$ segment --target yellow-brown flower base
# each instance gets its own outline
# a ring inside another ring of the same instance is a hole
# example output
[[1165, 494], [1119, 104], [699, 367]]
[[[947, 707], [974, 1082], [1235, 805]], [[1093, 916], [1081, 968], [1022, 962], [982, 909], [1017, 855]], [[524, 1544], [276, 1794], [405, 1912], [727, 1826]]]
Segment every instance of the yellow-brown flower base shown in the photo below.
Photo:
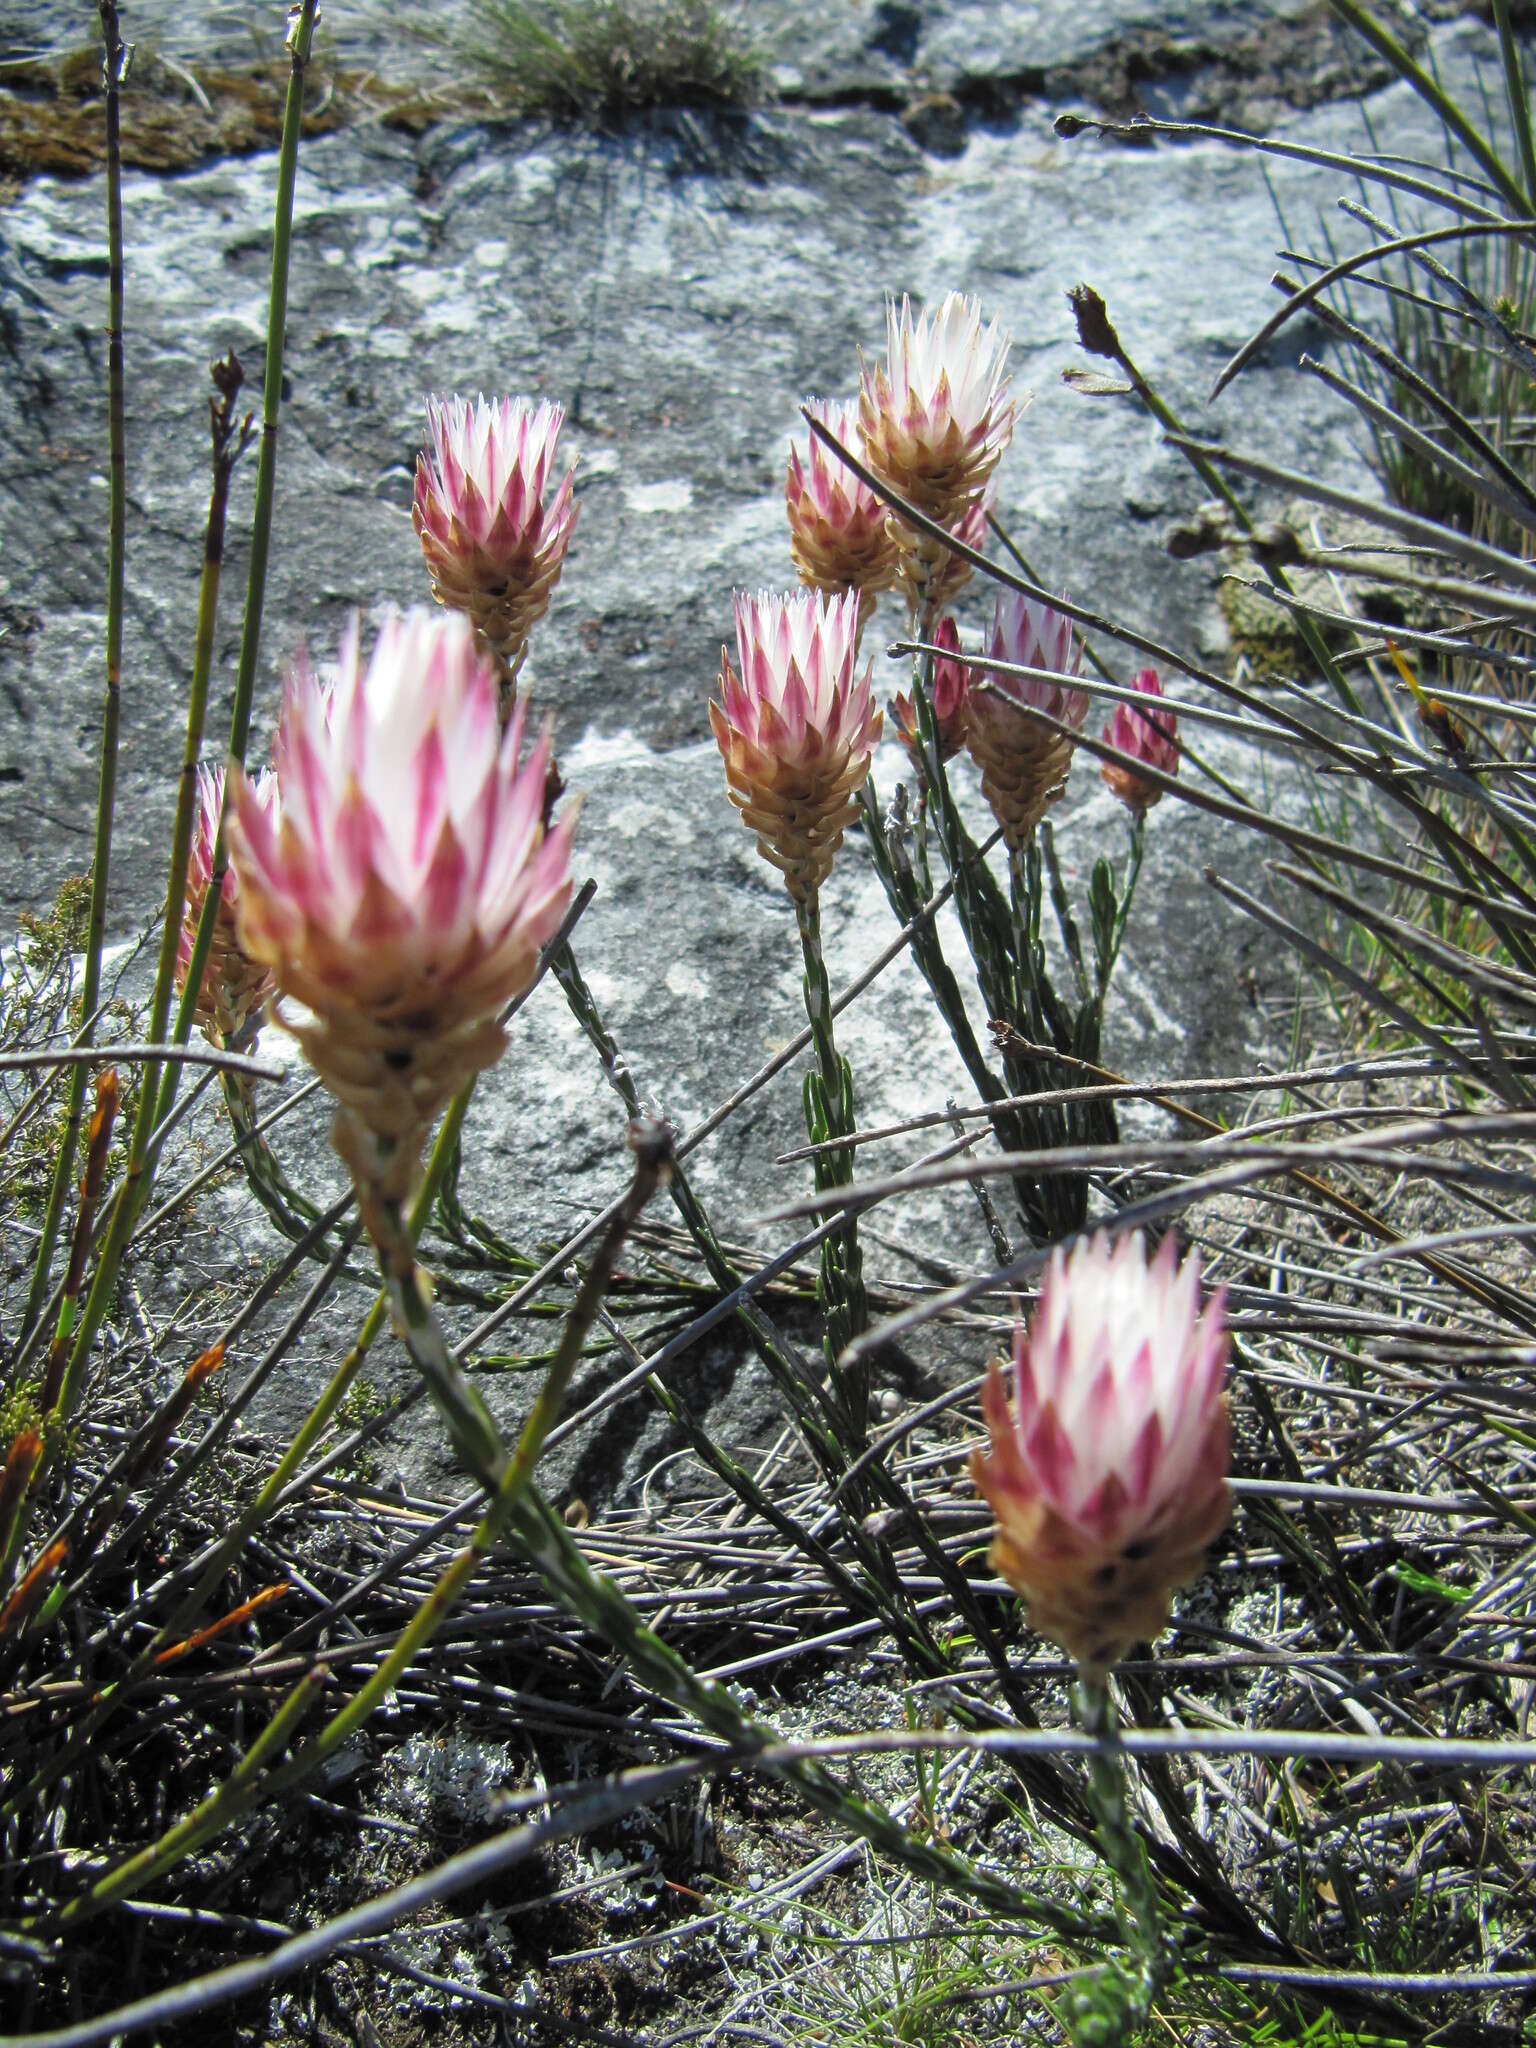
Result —
[[382, 1022], [369, 1012], [336, 1004], [332, 997], [327, 1015], [300, 1022], [274, 1003], [274, 1017], [297, 1041], [339, 1105], [333, 1139], [354, 1180], [364, 1221], [376, 1243], [381, 1239], [368, 1205], [379, 1200], [403, 1204], [414, 1187], [426, 1138], [436, 1117], [477, 1074], [500, 1058], [506, 1035], [496, 1018], [455, 1016], [449, 1004], [438, 1015], [423, 1008], [403, 1018]]
[[1231, 1506], [1225, 1483], [1201, 1500], [1172, 1502], [1160, 1521], [1120, 1546], [1095, 1546], [1051, 1508], [1040, 1502], [1023, 1502], [987, 1489], [984, 1457], [978, 1452], [972, 1459], [972, 1477], [993, 1508], [999, 1524], [990, 1552], [991, 1567], [1024, 1598], [1030, 1626], [1071, 1655], [1085, 1678], [1100, 1681], [1138, 1642], [1154, 1640], [1167, 1621], [1172, 1595], [1198, 1577], [1208, 1547], [1226, 1524]]
[[818, 514], [808, 495], [799, 505], [790, 507], [790, 550], [801, 584], [833, 595], [852, 589], [859, 592], [861, 626], [873, 609], [877, 593], [890, 588], [894, 580], [895, 550], [884, 512], [855, 526], [838, 526]]
[[526, 652], [529, 636], [546, 611], [563, 565], [563, 555], [557, 552], [552, 559], [535, 551], [509, 561], [482, 553], [466, 540], [462, 547], [445, 548], [417, 517], [417, 529], [435, 597], [442, 606], [465, 614], [473, 625], [478, 652], [499, 662], [507, 682], [515, 678]]
[[1103, 761], [1100, 769], [1101, 777], [1113, 795], [1129, 808], [1137, 818], [1141, 818], [1160, 801], [1166, 792], [1161, 785], [1156, 784], [1117, 762]]
[[710, 703], [711, 722], [723, 752], [729, 797], [756, 836], [760, 853], [783, 874], [790, 895], [798, 904], [812, 901], [830, 872], [844, 832], [858, 814], [857, 796], [869, 772], [867, 752], [844, 752], [822, 763], [808, 766], [782, 764], [732, 730], [714, 702]]
[[1010, 853], [1022, 853], [1040, 820], [1064, 792], [1074, 752], [1073, 743], [995, 689], [972, 693], [968, 701], [966, 744], [981, 773], [981, 790], [1003, 830]]

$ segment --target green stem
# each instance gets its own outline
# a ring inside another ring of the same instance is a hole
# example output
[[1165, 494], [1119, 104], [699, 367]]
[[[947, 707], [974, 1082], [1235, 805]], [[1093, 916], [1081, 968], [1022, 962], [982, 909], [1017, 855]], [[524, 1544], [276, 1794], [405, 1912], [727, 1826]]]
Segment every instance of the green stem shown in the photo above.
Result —
[[66, 1905], [54, 1924], [62, 1929], [90, 1917], [116, 1900], [147, 1885], [201, 1847], [250, 1804], [268, 1760], [283, 1747], [319, 1695], [329, 1675], [324, 1664], [313, 1668], [280, 1704], [276, 1713], [228, 1776], [192, 1812], [159, 1839], [101, 1878], [89, 1891]]
[[[534, 1486], [514, 1510], [512, 1527], [550, 1592], [606, 1641], [629, 1665], [640, 1683], [680, 1707], [720, 1741], [746, 1752], [776, 1738], [772, 1727], [745, 1714], [725, 1685], [699, 1677], [683, 1658], [646, 1626], [616, 1586], [592, 1570], [563, 1522]], [[920, 1877], [977, 1900], [995, 1913], [1031, 1917], [1074, 1939], [1092, 1932], [1084, 1917], [1050, 1899], [1030, 1893], [984, 1871], [943, 1845], [911, 1835], [885, 1808], [848, 1791], [831, 1772], [813, 1761], [783, 1764], [780, 1772], [809, 1804]]]
[[[304, 88], [319, 0], [302, 0], [292, 18], [287, 38], [290, 66], [279, 152], [266, 337], [261, 426], [253, 509], [250, 562], [228, 749], [230, 762], [245, 764], [254, 695], [269, 554], [284, 366], [293, 202], [303, 115]], [[176, 1023], [176, 1042], [184, 1042], [192, 1026], [196, 991], [212, 940], [216, 912], [228, 860], [222, 816], [209, 887], [195, 945], [192, 968]], [[162, 1085], [156, 1120], [163, 1121], [174, 1103], [181, 1076], [179, 1063], [170, 1063]], [[226, 783], [223, 813], [227, 816], [232, 791]]]
[[[258, 464], [250, 575], [230, 741], [231, 759], [243, 761], [248, 736], [268, 553], [281, 386], [291, 220], [303, 102], [303, 85], [318, 0], [303, 0], [289, 37], [291, 68], [280, 153], [264, 387], [262, 436]], [[136, 1166], [132, 1157], [117, 1198], [66, 1371], [61, 1409], [68, 1416], [78, 1396], [87, 1360], [115, 1287], [121, 1258], [132, 1229], [152, 1189], [154, 1173], [140, 1151]], [[172, 1062], [157, 1093], [146, 1076], [133, 1138], [136, 1147], [169, 1114], [179, 1084], [180, 1062]], [[208, 937], [201, 950], [205, 960], [224, 872], [223, 827], [202, 921]], [[179, 1038], [189, 1032], [197, 985], [190, 975], [177, 1023]], [[115, 672], [109, 644], [109, 686]], [[118, 371], [121, 375], [121, 336], [117, 338]], [[115, 303], [120, 325], [120, 278]], [[104, 22], [111, 0], [102, 0]], [[120, 221], [117, 228], [120, 264]]]
[[[126, 474], [123, 229], [121, 183], [120, 98], [123, 46], [115, 0], [100, 0], [105, 94], [106, 184], [109, 253], [108, 383], [109, 515], [106, 638], [106, 689], [103, 713], [91, 895], [80, 1003], [83, 1043], [91, 1042], [97, 1010], [108, 891], [118, 749], [125, 570]], [[72, 1068], [68, 1083], [66, 1117], [18, 1339], [34, 1327], [48, 1299], [51, 1263], [74, 1170], [88, 1070], [83, 1063]]]
[[[805, 967], [804, 994], [817, 1066], [805, 1076], [804, 1101], [807, 1130], [812, 1144], [853, 1136], [856, 1129], [851, 1068], [837, 1052], [834, 1038], [830, 988], [822, 952], [818, 900], [815, 895], [794, 901]], [[838, 1366], [846, 1347], [867, 1328], [869, 1319], [856, 1221], [850, 1216], [843, 1228], [822, 1241], [818, 1293], [825, 1318], [825, 1352], [844, 1419], [849, 1445], [857, 1451], [867, 1439], [869, 1386], [867, 1361], [847, 1373]], [[814, 1169], [817, 1190], [848, 1186], [853, 1180], [853, 1154], [850, 1148], [817, 1153]]]
[[[745, 1299], [737, 1312], [786, 1402], [806, 1444], [825, 1476], [834, 1483], [847, 1467], [837, 1433], [839, 1418], [827, 1396], [799, 1369], [761, 1308]], [[575, 1018], [598, 1054], [605, 1074], [632, 1118], [643, 1113], [630, 1071], [582, 975], [572, 948], [567, 944], [555, 957], [551, 966]], [[734, 1292], [742, 1279], [728, 1259], [683, 1168], [678, 1164], [671, 1175], [670, 1194], [716, 1285], [725, 1293]]]
[[1148, 2016], [1153, 2001], [1171, 1974], [1175, 1963], [1175, 1948], [1144, 1844], [1132, 1824], [1126, 1796], [1125, 1765], [1118, 1748], [1118, 1719], [1106, 1682], [1079, 1677], [1072, 1700], [1079, 1725], [1100, 1744], [1088, 1759], [1086, 1796], [1094, 1819], [1096, 1844], [1118, 1883], [1117, 1913], [1123, 1939], [1132, 1957], [1132, 1969], [1117, 1987], [1131, 2009], [1120, 2006], [1119, 2021], [1141, 2025]]
[[1443, 127], [1458, 139], [1496, 185], [1507, 204], [1520, 216], [1529, 211], [1529, 201], [1499, 156], [1450, 95], [1409, 54], [1406, 49], [1359, 0], [1329, 0], [1335, 11], [1377, 49], [1398, 73], [1427, 104]]
[[[1166, 431], [1185, 438], [1188, 430], [1131, 359], [1109, 319], [1101, 297], [1082, 284], [1069, 294], [1078, 317], [1080, 338], [1091, 351], [1111, 357], [1129, 380], [1139, 400]], [[1292, 612], [1298, 634], [1337, 697], [1353, 714], [1362, 715], [1362, 708], [1354, 690], [1328, 648], [1316, 623], [1303, 612]], [[1206, 487], [1226, 505], [1242, 532], [1249, 535], [1254, 530], [1245, 506], [1216, 467], [1204, 455], [1183, 451]], [[1261, 565], [1275, 587], [1294, 597], [1294, 587], [1281, 567], [1261, 558]]]
[[1533, 137], [1531, 117], [1519, 47], [1515, 40], [1508, 0], [1492, 0], [1494, 17], [1500, 38], [1501, 53], [1511, 118], [1520, 151], [1525, 190], [1521, 211], [1528, 215], [1536, 204], [1536, 141]]

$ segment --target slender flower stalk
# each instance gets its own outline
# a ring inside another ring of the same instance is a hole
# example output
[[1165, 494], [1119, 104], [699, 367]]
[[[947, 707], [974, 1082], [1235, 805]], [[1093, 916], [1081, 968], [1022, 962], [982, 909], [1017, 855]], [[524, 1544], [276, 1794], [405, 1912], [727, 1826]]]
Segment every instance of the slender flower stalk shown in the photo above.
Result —
[[1011, 856], [1020, 856], [1041, 818], [1064, 792], [1074, 750], [1071, 742], [1030, 714], [1038, 710], [1080, 731], [1089, 706], [1086, 693], [1072, 686], [1084, 658], [1070, 618], [1019, 593], [1003, 593], [998, 597], [986, 653], [995, 662], [1052, 671], [1052, 681], [1021, 677], [999, 669], [986, 671], [982, 686], [972, 686], [967, 705], [967, 745], [981, 772], [982, 791], [1003, 829]]
[[[792, 440], [785, 489], [791, 553], [802, 584], [832, 596], [852, 589], [859, 594], [861, 626], [873, 610], [877, 593], [892, 586], [896, 553], [888, 528], [886, 509], [874, 491], [842, 463], [814, 433], [803, 461], [799, 446]], [[858, 447], [858, 399], [846, 403], [810, 398], [805, 407], [847, 448]]]
[[544, 499], [565, 414], [560, 405], [517, 397], [467, 400], [458, 396], [427, 399], [429, 445], [418, 458], [412, 516], [438, 602], [472, 620], [478, 649], [501, 664], [504, 715], [510, 715], [511, 688], [525, 656], [532, 629], [548, 608], [577, 520], [573, 467], [568, 469], [548, 506]]
[[[739, 673], [723, 649], [718, 702], [709, 702], [710, 721], [724, 761], [728, 790], [766, 859], [781, 872], [796, 909], [805, 965], [805, 1000], [818, 1062], [804, 1083], [807, 1126], [813, 1143], [854, 1134], [852, 1073], [835, 1048], [828, 980], [821, 949], [819, 895], [847, 825], [854, 817], [884, 720], [870, 697], [871, 668], [858, 675], [859, 598], [852, 592], [829, 598], [817, 590], [786, 596], [738, 594], [735, 603]], [[826, 1316], [826, 1349], [831, 1365], [868, 1322], [856, 1228], [851, 1221], [823, 1245], [819, 1291]], [[860, 1384], [839, 1389], [849, 1442], [862, 1442], [867, 1425], [867, 1390]], [[845, 1185], [852, 1175], [852, 1152], [840, 1150], [817, 1156], [817, 1187]]]

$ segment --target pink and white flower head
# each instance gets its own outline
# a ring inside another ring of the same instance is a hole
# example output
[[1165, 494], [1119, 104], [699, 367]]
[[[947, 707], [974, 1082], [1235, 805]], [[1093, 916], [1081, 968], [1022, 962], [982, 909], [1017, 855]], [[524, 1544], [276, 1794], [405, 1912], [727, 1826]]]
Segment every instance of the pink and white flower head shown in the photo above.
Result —
[[711, 725], [724, 761], [728, 793], [757, 837], [760, 852], [785, 876], [786, 886], [798, 903], [811, 900], [829, 873], [845, 827], [852, 821], [884, 719], [871, 699], [871, 666], [858, 675], [859, 596], [803, 590], [787, 595], [737, 593], [735, 602], [739, 674], [723, 647], [718, 702], [709, 702]]
[[[1144, 710], [1125, 701], [1116, 705], [1103, 730], [1103, 740], [1130, 758], [1128, 762], [1102, 761], [1101, 776], [1113, 794], [1129, 808], [1138, 821], [1165, 795], [1164, 787], [1138, 772], [1133, 763], [1143, 764], [1171, 777], [1178, 774], [1177, 716], [1171, 709], [1149, 706]], [[1145, 668], [1135, 678], [1134, 688], [1151, 701], [1163, 699], [1162, 685], [1155, 669]]]
[[969, 695], [967, 745], [981, 772], [982, 788], [1013, 852], [1022, 851], [1042, 816], [1064, 791], [1074, 749], [1073, 740], [1043, 724], [1033, 713], [1043, 713], [1077, 732], [1083, 727], [1089, 699], [1072, 681], [1081, 671], [1082, 650], [1069, 617], [1020, 593], [1006, 592], [997, 598], [992, 629], [984, 650], [993, 662], [1052, 671], [1051, 679], [1029, 678], [990, 668], [985, 674], [985, 687], [973, 687]]
[[[873, 608], [877, 591], [888, 588], [893, 580], [895, 553], [887, 530], [886, 509], [875, 493], [813, 433], [803, 463], [799, 446], [791, 440], [785, 495], [792, 556], [802, 584], [833, 594], [853, 588], [860, 593], [862, 618]], [[842, 445], [858, 453], [858, 401], [807, 400], [807, 410], [826, 426]]]
[[281, 996], [306, 1006], [308, 1019], [278, 1013], [339, 1101], [376, 1144], [408, 1157], [407, 1179], [432, 1118], [475, 1073], [498, 1058], [504, 1042], [497, 1012], [532, 980], [539, 950], [556, 928], [569, 896], [568, 858], [576, 805], [551, 826], [545, 816], [551, 744], [547, 727], [523, 762], [524, 714], [520, 704], [504, 733], [498, 722], [498, 670], [478, 653], [466, 618], [417, 609], [386, 617], [366, 665], [355, 615], [343, 637], [333, 681], [322, 683], [302, 651], [288, 677], [274, 757], [281, 814], [264, 806], [247, 778], [236, 779], [229, 843], [239, 878], [236, 917], [246, 953], [269, 967]]
[[[942, 760], [949, 761], [965, 743], [971, 670], [966, 663], [946, 656], [958, 656], [962, 648], [956, 620], [945, 615], [932, 630], [932, 644], [947, 651], [933, 659], [931, 698]], [[898, 733], [909, 754], [921, 780], [924, 774], [914, 700], [905, 694], [898, 694], [891, 706]]]
[[1228, 1345], [1222, 1290], [1201, 1310], [1198, 1259], [1192, 1251], [1180, 1265], [1171, 1235], [1149, 1265], [1140, 1232], [1113, 1242], [1101, 1232], [1051, 1256], [1029, 1333], [1016, 1327], [1013, 1350], [1014, 1401], [1010, 1411], [1000, 1360], [992, 1360], [981, 1399], [990, 1445], [972, 1456], [971, 1475], [997, 1517], [991, 1563], [1025, 1599], [1031, 1625], [1075, 1658], [1085, 1676], [1100, 1679], [1137, 1642], [1154, 1638], [1166, 1622], [1172, 1592], [1191, 1581], [1228, 1516], [1230, 1446], [1225, 1384]]
[[[909, 299], [888, 303], [886, 362], [863, 371], [858, 422], [868, 462], [881, 479], [927, 516], [952, 532], [981, 496], [1011, 438], [1018, 408], [1010, 398], [1006, 364], [1010, 343], [995, 321], [983, 329], [978, 300], [951, 292], [934, 315], [913, 315]], [[931, 581], [952, 557], [936, 542], [895, 521], [900, 580], [915, 612], [935, 607]]]
[[[225, 1045], [238, 1038], [248, 1021], [273, 991], [269, 969], [245, 955], [236, 931], [236, 906], [241, 886], [232, 862], [226, 867], [194, 1013], [199, 1027], [214, 1044]], [[197, 771], [197, 809], [190, 846], [184, 907], [176, 957], [175, 979], [178, 993], [184, 993], [201, 918], [211, 881], [226, 779], [223, 767], [200, 764]], [[276, 817], [277, 785], [270, 771], [264, 770], [250, 781], [253, 803]]]
[[516, 675], [534, 625], [543, 615], [560, 574], [578, 513], [573, 497], [574, 469], [568, 470], [547, 507], [543, 500], [565, 414], [559, 404], [520, 397], [466, 400], [458, 395], [426, 401], [430, 445], [418, 458], [412, 516], [438, 601], [471, 617], [481, 650], [503, 662], [508, 678]]

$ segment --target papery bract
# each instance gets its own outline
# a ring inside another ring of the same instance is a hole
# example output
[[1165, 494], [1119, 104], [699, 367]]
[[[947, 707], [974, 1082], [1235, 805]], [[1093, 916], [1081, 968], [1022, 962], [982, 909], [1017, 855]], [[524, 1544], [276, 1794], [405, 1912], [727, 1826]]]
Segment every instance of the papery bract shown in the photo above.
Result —
[[1081, 671], [1082, 651], [1070, 618], [1020, 593], [1008, 592], [997, 598], [992, 629], [984, 651], [995, 662], [1052, 671], [1054, 679], [1028, 678], [989, 668], [979, 688], [974, 677], [967, 707], [967, 745], [981, 772], [982, 788], [1014, 853], [1023, 849], [1039, 820], [1065, 789], [1074, 749], [1073, 740], [1041, 722], [1041, 712], [1078, 732], [1084, 723], [1089, 698], [1070, 681]]
[[[1138, 673], [1133, 687], [1150, 701], [1146, 709], [1124, 702], [1117, 703], [1103, 730], [1103, 739], [1125, 755], [1170, 777], [1177, 775], [1180, 755], [1176, 740], [1177, 718], [1172, 709], [1162, 706], [1163, 690], [1156, 670], [1148, 668]], [[1101, 763], [1101, 777], [1114, 795], [1139, 819], [1160, 800], [1166, 791], [1130, 764], [1106, 760]]]
[[[798, 444], [791, 442], [785, 492], [792, 556], [802, 584], [833, 594], [853, 588], [861, 594], [861, 616], [867, 616], [878, 591], [889, 587], [894, 575], [894, 549], [887, 529], [886, 510], [876, 494], [813, 433], [803, 462]], [[859, 452], [858, 401], [807, 400], [807, 410], [855, 454]]]
[[734, 599], [739, 671], [723, 648], [718, 701], [709, 702], [710, 722], [724, 761], [728, 790], [765, 857], [783, 873], [791, 895], [803, 903], [813, 897], [830, 870], [844, 830], [857, 813], [857, 799], [884, 722], [871, 700], [870, 669], [858, 674], [858, 597], [805, 590], [786, 595], [738, 593]]
[[497, 1011], [530, 984], [540, 948], [558, 924], [569, 895], [568, 858], [576, 805], [546, 829], [545, 795], [552, 743], [547, 728], [523, 762], [523, 706], [503, 733], [498, 723], [498, 670], [477, 652], [468, 619], [419, 609], [386, 617], [366, 666], [355, 616], [343, 637], [334, 682], [324, 684], [301, 652], [288, 677], [274, 759], [282, 812], [274, 818], [244, 776], [237, 778], [229, 841], [239, 876], [238, 927], [247, 954], [269, 966], [281, 995], [307, 1007], [307, 1020], [278, 1011], [334, 1094], [375, 1139], [415, 1154], [434, 1115], [504, 1045]]
[[429, 446], [418, 458], [412, 516], [438, 601], [471, 617], [482, 652], [493, 654], [513, 677], [523, 658], [532, 628], [544, 613], [561, 571], [578, 512], [573, 497], [574, 470], [567, 471], [548, 506], [543, 502], [565, 413], [558, 404], [519, 397], [467, 400], [457, 395], [427, 399]]
[[1088, 1678], [1102, 1677], [1135, 1643], [1155, 1637], [1166, 1621], [1172, 1592], [1198, 1574], [1205, 1552], [1228, 1518], [1230, 1445], [1224, 1378], [1228, 1347], [1222, 1290], [1201, 1311], [1199, 1263], [1192, 1251], [1180, 1265], [1171, 1235], [1149, 1265], [1139, 1231], [1114, 1242], [1103, 1231], [1051, 1256], [1030, 1331], [1015, 1331], [1011, 1410], [999, 1361], [992, 1361], [981, 1401], [990, 1447], [973, 1455], [971, 1473], [997, 1519], [992, 1565], [1025, 1598], [1031, 1625], [1072, 1655]]
[[[933, 659], [931, 698], [941, 757], [947, 762], [965, 745], [971, 670], [966, 663], [939, 655]], [[904, 693], [896, 695], [891, 707], [898, 734], [911, 757], [920, 779], [924, 775], [915, 705], [911, 697]], [[932, 629], [931, 643], [957, 656], [962, 649], [955, 619], [946, 616]]]
[[[239, 942], [235, 913], [241, 885], [232, 861], [225, 868], [210, 945], [203, 970], [194, 1013], [201, 1031], [219, 1046], [235, 1040], [273, 989], [268, 967], [249, 958]], [[197, 770], [197, 808], [190, 845], [183, 916], [178, 939], [175, 978], [178, 994], [185, 991], [197, 934], [212, 875], [226, 780], [224, 767], [200, 764]], [[263, 771], [250, 782], [252, 802], [275, 819], [278, 800], [276, 782], [270, 771]]]
[[[867, 461], [882, 481], [937, 524], [953, 531], [980, 498], [1011, 437], [1018, 407], [1010, 398], [1006, 363], [1010, 343], [995, 321], [983, 329], [978, 301], [952, 292], [934, 314], [913, 315], [909, 299], [887, 303], [887, 353], [884, 363], [863, 371], [859, 405], [859, 426]], [[898, 575], [914, 613], [929, 611], [953, 591], [935, 593], [934, 580], [953, 557], [934, 539], [893, 518], [892, 532], [898, 547]]]
[[[925, 595], [927, 611], [942, 611], [954, 604], [973, 576], [972, 565], [959, 555], [946, 550], [931, 572]], [[978, 553], [984, 552], [989, 530], [989, 516], [995, 511], [997, 491], [995, 476], [978, 497], [969, 503], [964, 514], [952, 530], [956, 539]]]

